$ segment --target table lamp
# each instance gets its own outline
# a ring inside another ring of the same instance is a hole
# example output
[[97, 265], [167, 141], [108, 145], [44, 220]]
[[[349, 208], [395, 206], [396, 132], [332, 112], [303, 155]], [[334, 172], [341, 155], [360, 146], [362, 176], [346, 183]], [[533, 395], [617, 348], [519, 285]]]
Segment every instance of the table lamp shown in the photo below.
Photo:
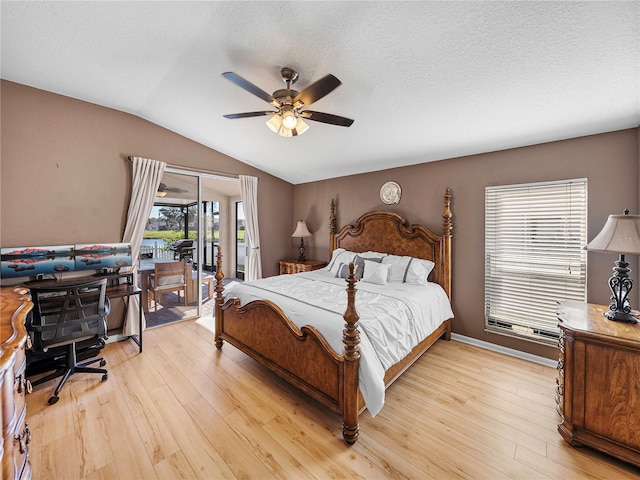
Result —
[[300, 237], [299, 254], [298, 261], [306, 261], [305, 255], [304, 238], [312, 235], [308, 230], [306, 224], [303, 220], [298, 221], [297, 226], [291, 237]]
[[623, 215], [610, 215], [602, 230], [585, 248], [589, 251], [614, 252], [619, 253], [619, 260], [615, 262], [614, 273], [609, 280], [609, 286], [612, 292], [610, 310], [604, 313], [605, 317], [611, 320], [637, 324], [637, 320], [631, 313], [631, 308], [629, 302], [629, 294], [634, 284], [628, 274], [632, 270], [628, 268], [629, 264], [625, 259], [625, 254], [640, 255], [640, 215], [629, 215], [628, 208]]

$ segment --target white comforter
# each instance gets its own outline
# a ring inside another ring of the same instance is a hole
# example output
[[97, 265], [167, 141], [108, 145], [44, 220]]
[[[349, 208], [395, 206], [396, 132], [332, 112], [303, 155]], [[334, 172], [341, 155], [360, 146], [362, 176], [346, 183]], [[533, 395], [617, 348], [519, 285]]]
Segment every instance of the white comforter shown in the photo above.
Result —
[[[433, 283], [419, 286], [402, 283], [379, 285], [359, 281], [356, 285], [357, 290], [355, 304], [360, 319], [358, 323], [361, 334], [359, 378], [360, 386], [366, 405], [372, 416], [376, 415], [383, 406], [385, 393], [384, 378], [385, 370], [403, 358], [421, 341], [445, 320], [454, 317], [448, 298], [440, 285]], [[291, 275], [282, 275], [233, 285], [225, 291], [225, 298], [238, 297], [242, 305], [258, 299], [269, 299], [279, 306], [296, 326], [312, 325], [318, 330], [337, 353], [343, 354], [342, 332], [345, 324], [343, 317], [347, 305], [346, 282], [325, 269]]]

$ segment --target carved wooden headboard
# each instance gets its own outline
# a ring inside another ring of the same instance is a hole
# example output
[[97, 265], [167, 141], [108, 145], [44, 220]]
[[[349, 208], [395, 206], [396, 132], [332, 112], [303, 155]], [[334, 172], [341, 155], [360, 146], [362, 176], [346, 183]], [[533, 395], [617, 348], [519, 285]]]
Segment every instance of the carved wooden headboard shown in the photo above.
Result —
[[337, 248], [343, 248], [350, 251], [357, 252], [374, 251], [403, 256], [409, 256], [433, 261], [436, 265], [429, 277], [429, 281], [439, 283], [451, 299], [451, 257], [452, 215], [450, 207], [451, 199], [450, 190], [447, 186], [444, 197], [443, 231], [441, 236], [436, 235], [423, 225], [411, 224], [403, 217], [395, 213], [386, 211], [375, 211], [369, 212], [359, 217], [353, 225], [346, 225], [336, 232], [335, 202], [331, 201], [330, 228], [330, 246], [331, 252]]

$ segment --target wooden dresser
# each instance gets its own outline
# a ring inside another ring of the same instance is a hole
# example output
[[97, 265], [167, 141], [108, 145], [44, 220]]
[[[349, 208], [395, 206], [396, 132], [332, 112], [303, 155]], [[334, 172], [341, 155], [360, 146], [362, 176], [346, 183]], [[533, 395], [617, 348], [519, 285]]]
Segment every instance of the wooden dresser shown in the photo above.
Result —
[[26, 375], [26, 358], [25, 351], [29, 339], [25, 327], [25, 320], [32, 307], [31, 301], [27, 294], [29, 289], [23, 288], [5, 287], [0, 289], [0, 381], [3, 435], [0, 439], [0, 451], [2, 458], [2, 480], [31, 479], [31, 467], [28, 457], [28, 446], [30, 439], [30, 433], [26, 421], [26, 407], [25, 394], [29, 385]]
[[280, 268], [280, 274], [292, 274], [311, 271], [320, 269], [326, 266], [327, 262], [312, 260], [301, 261], [295, 260], [283, 260], [279, 262]]
[[556, 397], [558, 412], [562, 419], [558, 429], [563, 438], [573, 446], [589, 446], [640, 467], [640, 324], [629, 324], [611, 321], [605, 318], [603, 314], [609, 307], [572, 301], [559, 303], [558, 314], [560, 333], [560, 356], [559, 360]]

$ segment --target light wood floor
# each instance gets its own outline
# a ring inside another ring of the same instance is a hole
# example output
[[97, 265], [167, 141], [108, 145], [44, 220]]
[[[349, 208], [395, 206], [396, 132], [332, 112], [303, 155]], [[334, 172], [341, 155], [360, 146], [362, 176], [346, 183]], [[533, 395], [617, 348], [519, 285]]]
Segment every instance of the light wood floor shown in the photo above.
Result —
[[135, 343], [128, 341], [108, 344], [104, 350], [110, 379], [103, 384], [98, 376], [83, 374], [72, 377], [55, 406], [46, 405], [55, 383], [40, 384], [28, 398], [28, 421], [32, 434], [30, 454], [35, 479], [214, 479], [218, 478], [291, 479], [389, 478], [408, 479], [610, 479], [639, 478], [640, 470], [589, 449], [570, 448], [557, 433], [554, 393], [556, 370], [456, 342], [440, 341], [389, 389], [383, 410], [373, 419], [366, 411], [361, 417], [361, 435], [357, 444], [349, 448], [342, 442], [339, 417], [308, 400], [227, 343], [220, 352], [213, 346], [213, 335], [200, 323], [189, 321], [145, 331], [143, 353], [138, 355]]

